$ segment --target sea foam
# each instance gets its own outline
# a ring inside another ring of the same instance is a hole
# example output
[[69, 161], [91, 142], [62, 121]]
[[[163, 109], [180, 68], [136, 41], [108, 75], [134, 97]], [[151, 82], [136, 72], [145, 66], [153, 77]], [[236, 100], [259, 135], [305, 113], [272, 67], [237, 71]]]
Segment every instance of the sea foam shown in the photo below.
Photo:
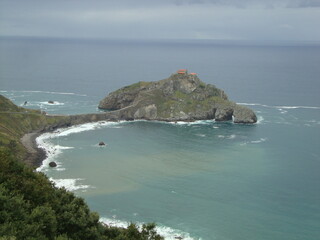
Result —
[[[46, 153], [47, 158], [43, 161], [41, 166], [36, 169], [38, 171], [42, 171], [44, 172], [49, 170], [49, 164], [50, 162], [55, 160], [57, 156], [63, 152], [63, 150], [73, 149], [73, 147], [63, 146], [59, 145], [55, 145], [49, 140], [54, 139], [61, 137], [64, 137], [69, 135], [86, 131], [97, 129], [104, 127], [113, 127], [118, 125], [123, 122], [110, 122], [100, 121], [102, 122], [89, 123], [78, 125], [66, 128], [61, 128], [53, 132], [45, 133], [39, 136], [36, 140], [38, 147], [43, 149]], [[50, 168], [59, 171], [63, 171], [62, 164], [61, 162], [56, 161], [58, 167], [54, 168]]]
[[236, 103], [240, 105], [253, 106], [259, 106], [268, 108], [285, 109], [320, 109], [320, 107], [318, 106], [276, 106], [263, 104], [257, 103]]
[[24, 93], [22, 92], [27, 93], [44, 93], [49, 94], [64, 95], [69, 95], [84, 96], [88, 96], [84, 94], [75, 93], [67, 92], [59, 92], [43, 91], [39, 91], [23, 90], [20, 91], [14, 90], [11, 91], [0, 91], [3, 92], [13, 92]]
[[[177, 229], [175, 229], [165, 226], [157, 225], [156, 227], [156, 231], [159, 235], [163, 236], [165, 240], [175, 240], [180, 238], [184, 240], [201, 240], [201, 238], [194, 238], [190, 236], [190, 234]], [[114, 218], [112, 219], [103, 217], [99, 219], [101, 220], [100, 221], [110, 226], [125, 228], [127, 228], [130, 224], [129, 222], [123, 221]], [[136, 223], [140, 230], [143, 224], [144, 223]]]
[[258, 140], [254, 140], [246, 142], [241, 143], [240, 145], [241, 145], [244, 146], [242, 145], [253, 144], [258, 144], [264, 142], [268, 140], [267, 138], [261, 138]]
[[55, 106], [59, 106], [64, 105], [66, 104], [61, 102], [55, 101], [51, 102], [53, 103], [45, 102], [40, 102], [36, 105], [42, 105]]
[[85, 189], [90, 188], [92, 187], [89, 185], [77, 184], [78, 181], [86, 180], [84, 179], [78, 178], [76, 179], [56, 179], [50, 178], [50, 182], [51, 180], [55, 185], [55, 186], [59, 188], [63, 187], [67, 189], [68, 191], [72, 191], [81, 190], [85, 191]]

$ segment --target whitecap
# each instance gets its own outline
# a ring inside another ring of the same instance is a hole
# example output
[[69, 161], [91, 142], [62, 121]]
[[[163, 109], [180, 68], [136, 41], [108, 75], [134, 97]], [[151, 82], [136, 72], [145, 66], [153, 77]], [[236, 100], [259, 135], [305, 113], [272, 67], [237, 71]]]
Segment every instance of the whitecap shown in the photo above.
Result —
[[268, 105], [257, 103], [236, 103], [240, 105], [251, 106], [256, 106], [269, 107], [273, 107]]
[[[84, 94], [83, 94], [68, 92], [56, 92], [46, 91], [28, 90], [23, 90], [19, 91], [15, 90], [10, 91], [13, 92], [18, 92], [33, 93], [44, 93], [49, 94], [64, 95], [69, 95], [84, 96], [88, 96]], [[9, 92], [8, 90], [7, 92]]]
[[248, 144], [257, 144], [267, 141], [267, 138], [261, 138], [258, 140], [254, 140], [247, 142], [243, 142], [239, 144], [242, 146], [244, 146]]
[[264, 119], [260, 114], [257, 118], [257, 122], [255, 123], [260, 124], [264, 121]]
[[[184, 240], [200, 240], [200, 238], [195, 238], [191, 237], [189, 233], [181, 231], [182, 230], [175, 229], [165, 226], [157, 225], [155, 229], [158, 234], [164, 237], [165, 240], [175, 240], [179, 237], [180, 237]], [[110, 226], [117, 227], [126, 228], [131, 224], [128, 222], [119, 220], [114, 217], [115, 218], [107, 218], [104, 217], [100, 218], [100, 221]], [[143, 223], [136, 223], [139, 229], [140, 227], [140, 230], [143, 224]]]
[[197, 136], [202, 137], [206, 137], [206, 135], [204, 134], [194, 134]]
[[218, 135], [218, 138], [225, 138], [225, 136], [223, 135]]
[[282, 109], [320, 109], [320, 107], [314, 106], [274, 106], [275, 108]]
[[58, 171], [65, 171], [67, 169], [60, 167], [55, 169]]
[[236, 135], [234, 134], [231, 135], [226, 138], [228, 139], [232, 139], [236, 138]]
[[268, 139], [266, 138], [261, 138], [258, 140], [254, 140], [249, 142], [252, 143], [256, 144], [259, 143], [264, 142]]
[[78, 180], [79, 181], [85, 180], [80, 178], [72, 179], [56, 179], [50, 178], [50, 182], [51, 180], [55, 185], [55, 186], [59, 188], [63, 187], [67, 189], [69, 191], [73, 191], [87, 189], [92, 187], [89, 185], [77, 184]]
[[58, 106], [65, 105], [65, 103], [62, 103], [57, 101], [53, 101], [53, 103], [45, 102], [39, 102], [39, 104], [43, 105], [54, 106]]
[[286, 109], [320, 109], [320, 107], [318, 106], [289, 106], [283, 105], [285, 106], [276, 106], [268, 105], [257, 103], [236, 103], [240, 105], [255, 106], [260, 106], [269, 108]]

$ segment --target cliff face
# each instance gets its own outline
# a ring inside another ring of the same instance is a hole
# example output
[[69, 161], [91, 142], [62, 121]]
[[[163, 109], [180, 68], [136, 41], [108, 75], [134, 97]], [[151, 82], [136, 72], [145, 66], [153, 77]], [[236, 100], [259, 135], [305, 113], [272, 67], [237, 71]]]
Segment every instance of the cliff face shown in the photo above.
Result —
[[196, 75], [192, 75], [187, 73], [182, 73], [172, 74], [169, 78], [155, 82], [140, 82], [120, 89], [111, 93], [101, 101], [98, 108], [107, 110], [116, 111], [120, 119], [124, 119], [128, 120], [139, 119], [167, 121], [189, 121], [215, 119], [217, 121], [225, 121], [232, 120], [236, 123], [255, 123], [257, 119], [255, 114], [252, 110], [248, 108], [229, 101], [227, 95], [221, 90], [212, 85], [203, 83]]

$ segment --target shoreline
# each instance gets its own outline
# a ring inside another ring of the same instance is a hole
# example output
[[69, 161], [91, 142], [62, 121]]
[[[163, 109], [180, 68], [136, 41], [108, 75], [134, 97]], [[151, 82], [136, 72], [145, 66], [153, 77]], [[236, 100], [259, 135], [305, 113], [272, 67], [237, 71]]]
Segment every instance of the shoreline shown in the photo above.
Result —
[[[40, 129], [24, 134], [20, 141], [26, 150], [26, 154], [22, 161], [30, 167], [37, 168], [41, 166], [43, 162], [48, 156], [46, 150], [40, 147], [39, 146], [36, 140], [38, 137], [46, 133], [49, 133], [61, 128], [66, 128], [89, 123], [107, 122], [108, 123], [118, 123], [122, 121], [118, 121], [103, 118], [105, 119], [95, 119], [95, 121], [88, 121], [78, 122], [72, 123], [68, 122], [54, 126], [49, 127]], [[191, 124], [210, 121], [211, 122], [215, 122], [215, 119], [206, 120], [184, 121], [167, 121], [136, 119], [138, 120], [122, 120], [128, 122], [143, 121], [152, 122], [169, 123], [175, 125], [187, 124]], [[259, 123], [259, 121], [256, 122]]]
[[26, 156], [22, 161], [29, 166], [35, 168], [40, 167], [44, 159], [45, 160], [47, 156], [45, 149], [39, 148], [39, 147], [35, 139], [45, 133], [44, 131], [34, 131], [24, 135], [20, 140], [22, 144], [25, 148], [27, 152]]
[[[45, 149], [39, 147], [37, 143], [36, 139], [43, 134], [62, 128], [78, 125], [86, 124], [87, 123], [83, 123], [81, 124], [77, 124], [71, 125], [73, 124], [51, 128], [47, 128], [47, 130], [41, 129], [43, 130], [35, 130], [31, 132], [24, 134], [22, 138], [20, 138], [20, 141], [26, 150], [26, 155], [23, 159], [22, 162], [29, 166], [33, 168], [37, 168], [41, 166], [44, 160], [48, 157], [47, 153]], [[199, 122], [197, 121], [191, 121], [193, 122], [187, 121], [171, 122], [167, 121], [150, 121], [152, 122], [158, 122], [167, 123], [178, 124], [182, 122], [186, 124], [189, 124], [195, 122]], [[105, 122], [114, 123], [117, 121], [106, 121]], [[149, 121], [151, 120], [133, 120], [136, 121]], [[102, 123], [105, 120], [101, 120]]]

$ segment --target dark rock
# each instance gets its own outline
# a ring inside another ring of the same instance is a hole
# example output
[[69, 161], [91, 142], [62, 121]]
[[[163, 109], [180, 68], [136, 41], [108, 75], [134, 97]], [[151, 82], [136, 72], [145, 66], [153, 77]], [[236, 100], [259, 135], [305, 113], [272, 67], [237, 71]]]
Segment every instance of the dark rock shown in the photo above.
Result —
[[58, 165], [54, 162], [50, 162], [49, 165], [51, 167], [56, 167]]
[[215, 113], [215, 121], [228, 121], [232, 120], [233, 113], [233, 109], [229, 108], [218, 108]]
[[233, 114], [234, 118], [234, 122], [237, 123], [253, 123], [257, 122], [257, 118], [253, 111], [248, 108], [244, 106], [237, 105], [234, 109], [234, 113]]
[[54, 104], [54, 101], [50, 100], [47, 102], [50, 104]]
[[102, 140], [100, 143], [99, 141], [99, 146], [105, 146], [106, 145]]

